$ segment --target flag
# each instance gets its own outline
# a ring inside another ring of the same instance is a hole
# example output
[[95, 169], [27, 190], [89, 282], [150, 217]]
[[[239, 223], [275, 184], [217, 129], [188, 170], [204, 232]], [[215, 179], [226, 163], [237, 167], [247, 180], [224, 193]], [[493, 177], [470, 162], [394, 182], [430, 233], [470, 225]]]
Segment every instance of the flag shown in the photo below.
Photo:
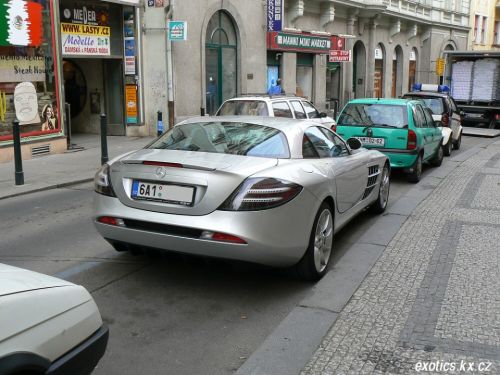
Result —
[[0, 5], [0, 46], [37, 46], [41, 45], [43, 32], [42, 25], [42, 5], [36, 2], [21, 0], [9, 0]]

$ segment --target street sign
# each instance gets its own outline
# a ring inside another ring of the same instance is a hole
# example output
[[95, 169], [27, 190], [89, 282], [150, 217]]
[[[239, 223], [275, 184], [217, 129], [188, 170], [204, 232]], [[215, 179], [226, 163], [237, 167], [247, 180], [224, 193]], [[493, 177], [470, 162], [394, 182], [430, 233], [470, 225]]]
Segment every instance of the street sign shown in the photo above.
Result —
[[329, 62], [351, 62], [351, 58], [352, 54], [351, 55], [351, 50], [330, 50], [329, 53]]
[[187, 22], [185, 21], [169, 21], [168, 24], [168, 39], [172, 41], [180, 41], [187, 40]]
[[438, 76], [442, 76], [444, 72], [445, 63], [445, 59], [443, 58], [438, 58], [436, 61], [436, 73]]

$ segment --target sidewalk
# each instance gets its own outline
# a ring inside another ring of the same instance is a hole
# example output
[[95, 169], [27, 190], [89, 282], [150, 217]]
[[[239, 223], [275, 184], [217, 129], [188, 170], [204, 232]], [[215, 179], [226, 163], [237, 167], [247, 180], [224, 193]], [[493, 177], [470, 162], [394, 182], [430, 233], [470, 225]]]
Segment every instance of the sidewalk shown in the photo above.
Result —
[[[15, 186], [14, 162], [0, 163], [0, 199], [53, 188], [81, 182], [91, 181], [100, 166], [101, 152], [99, 135], [78, 134], [72, 136], [72, 143], [79, 147], [83, 147], [83, 150], [77, 151], [68, 150], [66, 153], [43, 156], [28, 160], [23, 160], [24, 179], [25, 185]], [[114, 157], [126, 152], [141, 148], [152, 140], [152, 137], [140, 137], [108, 136], [108, 155], [110, 160]]]
[[[500, 140], [487, 146], [452, 158], [427, 176], [404, 197], [396, 202], [381, 219], [387, 223], [365, 233], [315, 288], [314, 294], [301, 302], [239, 370], [237, 374], [300, 374], [304, 375], [337, 374], [429, 373], [434, 374], [499, 374], [500, 368]], [[373, 257], [374, 266], [367, 270], [359, 270], [361, 257]], [[349, 293], [342, 293], [345, 284], [354, 285]]]

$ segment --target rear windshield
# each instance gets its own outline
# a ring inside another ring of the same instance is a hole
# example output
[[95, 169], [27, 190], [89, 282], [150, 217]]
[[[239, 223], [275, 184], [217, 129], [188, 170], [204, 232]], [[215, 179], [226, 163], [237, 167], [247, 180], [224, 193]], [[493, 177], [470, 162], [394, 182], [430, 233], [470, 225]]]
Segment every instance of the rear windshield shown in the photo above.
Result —
[[206, 122], [201, 123], [193, 123], [176, 126], [145, 148], [155, 149], [176, 150], [204, 152], [251, 156], [274, 158], [289, 158], [290, 156], [288, 143], [285, 135], [277, 129], [260, 125], [238, 122]]
[[234, 100], [230, 101], [226, 101], [221, 107], [217, 113], [218, 116], [237, 115], [264, 116], [268, 116], [269, 115], [266, 103], [264, 101], [250, 100]]
[[408, 127], [408, 118], [406, 105], [373, 104], [353, 103], [346, 105], [339, 118], [338, 125], [357, 126], [372, 126], [379, 127], [402, 128]]
[[433, 97], [428, 98], [420, 96], [412, 96], [407, 95], [403, 96], [406, 98], [410, 98], [416, 100], [418, 100], [422, 102], [424, 106], [428, 107], [432, 112], [433, 114], [438, 115], [442, 115], [445, 111], [444, 103], [444, 99], [440, 97]]

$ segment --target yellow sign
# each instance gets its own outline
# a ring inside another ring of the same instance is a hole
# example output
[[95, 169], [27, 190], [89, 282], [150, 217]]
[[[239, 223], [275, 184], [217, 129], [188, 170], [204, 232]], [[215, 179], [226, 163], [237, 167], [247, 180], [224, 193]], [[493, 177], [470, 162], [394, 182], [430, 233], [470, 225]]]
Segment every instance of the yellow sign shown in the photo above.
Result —
[[83, 35], [98, 36], [103, 36], [110, 37], [110, 27], [104, 26], [97, 26], [81, 24], [65, 23], [61, 23], [61, 32], [65, 34]]
[[127, 84], [125, 90], [126, 111], [127, 117], [127, 124], [137, 124], [137, 86], [134, 84]]
[[442, 76], [444, 73], [445, 63], [445, 59], [443, 58], [438, 58], [436, 61], [436, 73], [438, 76]]

